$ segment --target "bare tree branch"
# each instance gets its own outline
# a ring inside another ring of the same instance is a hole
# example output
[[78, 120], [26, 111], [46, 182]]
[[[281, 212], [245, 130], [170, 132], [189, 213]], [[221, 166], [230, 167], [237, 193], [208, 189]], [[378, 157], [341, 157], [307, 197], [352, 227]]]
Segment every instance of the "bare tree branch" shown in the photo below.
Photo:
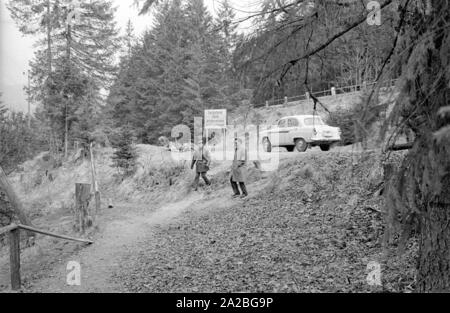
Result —
[[[307, 58], [321, 51], [327, 47], [333, 42], [337, 39], [349, 32], [353, 29], [357, 27], [366, 21], [368, 15], [366, 15], [361, 18], [353, 23], [345, 29], [340, 31], [328, 39], [328, 40], [312, 50], [297, 58], [291, 60], [283, 65], [283, 69], [279, 79], [281, 81], [293, 66], [295, 66], [299, 61]], [[380, 10], [392, 3], [392, 0], [387, 0], [380, 6]], [[276, 70], [271, 73], [272, 75]]]

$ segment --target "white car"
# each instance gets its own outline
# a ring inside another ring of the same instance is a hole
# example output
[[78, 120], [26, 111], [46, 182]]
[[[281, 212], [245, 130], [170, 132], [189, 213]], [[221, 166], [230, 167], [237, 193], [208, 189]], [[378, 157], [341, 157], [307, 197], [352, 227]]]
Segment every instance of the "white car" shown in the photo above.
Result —
[[303, 153], [308, 147], [319, 146], [322, 151], [328, 151], [333, 143], [339, 142], [341, 139], [341, 132], [339, 128], [326, 125], [318, 115], [296, 115], [281, 118], [278, 122], [276, 127], [261, 132], [260, 136], [264, 150], [267, 152], [271, 152], [272, 147], [284, 147], [289, 151], [297, 150]]

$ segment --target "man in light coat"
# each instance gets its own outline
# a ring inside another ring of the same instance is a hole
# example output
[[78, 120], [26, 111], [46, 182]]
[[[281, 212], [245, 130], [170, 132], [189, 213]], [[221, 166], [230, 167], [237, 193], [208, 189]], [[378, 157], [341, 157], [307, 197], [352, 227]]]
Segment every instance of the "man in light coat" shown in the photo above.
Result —
[[[231, 171], [230, 182], [234, 193], [233, 197], [239, 197], [243, 198], [247, 197], [248, 193], [245, 184], [247, 177], [246, 160], [245, 155], [245, 151], [242, 145], [242, 140], [238, 138], [235, 138], [234, 149], [234, 156]], [[239, 186], [242, 192], [242, 195], [239, 190]]]
[[206, 138], [203, 138], [199, 146], [195, 151], [192, 159], [191, 170], [196, 163], [196, 175], [194, 181], [194, 190], [197, 191], [199, 182], [200, 174], [208, 187], [211, 183], [207, 177], [206, 174], [209, 169], [211, 158], [210, 154], [208, 150], [205, 146], [206, 142]]

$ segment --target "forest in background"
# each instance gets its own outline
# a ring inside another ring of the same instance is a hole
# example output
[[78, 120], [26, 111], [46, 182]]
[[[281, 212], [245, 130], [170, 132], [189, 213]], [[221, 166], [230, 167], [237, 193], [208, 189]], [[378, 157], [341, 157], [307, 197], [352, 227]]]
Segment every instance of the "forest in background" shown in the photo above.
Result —
[[[201, 0], [141, 1], [143, 14], [150, 10], [155, 17], [154, 27], [141, 37], [135, 39], [130, 22], [125, 38], [120, 36], [114, 22], [114, 9], [110, 1], [83, 2], [74, 17], [74, 8], [59, 0], [48, 0], [37, 3], [24, 0], [9, 1], [10, 10], [22, 33], [39, 37], [34, 59], [31, 63], [31, 87], [28, 92], [32, 100], [40, 105], [27, 130], [24, 117], [0, 110], [2, 138], [10, 138], [0, 146], [2, 156], [10, 154], [1, 161], [14, 168], [14, 159], [25, 145], [31, 154], [39, 147], [66, 157], [76, 141], [86, 146], [91, 142], [115, 142], [114, 137], [133, 138], [135, 142], [154, 143], [160, 135], [169, 136], [170, 128], [180, 123], [192, 125], [193, 118], [206, 108], [237, 108], [280, 97], [302, 94], [307, 91], [326, 89], [330, 86], [377, 81], [398, 77], [399, 96], [386, 124], [398, 129], [406, 127], [414, 131], [414, 142], [401, 168], [391, 170], [386, 180], [387, 205], [390, 209], [391, 224], [401, 224], [406, 238], [417, 227], [421, 236], [418, 260], [418, 291], [441, 291], [450, 289], [450, 261], [448, 257], [450, 209], [449, 139], [450, 97], [450, 18], [449, 1], [427, 0], [380, 0], [383, 24], [375, 26], [366, 23], [367, 13], [366, 1], [261, 1], [261, 8], [249, 17], [253, 23], [252, 31], [243, 35], [237, 31], [238, 22], [231, 8], [224, 3], [218, 15], [213, 17]], [[364, 100], [353, 122], [363, 130], [374, 118], [371, 108], [376, 105], [376, 90]]]
[[[241, 21], [228, 1], [222, 1], [215, 15], [210, 13], [202, 0], [177, 0], [156, 2], [152, 9], [152, 27], [141, 36], [135, 36], [131, 20], [122, 36], [114, 23], [114, 10], [111, 1], [82, 2], [77, 15], [68, 25], [67, 19], [73, 8], [61, 1], [47, 0], [37, 4], [22, 0], [8, 2], [11, 13], [23, 33], [39, 37], [35, 56], [31, 63], [31, 87], [28, 92], [32, 101], [39, 104], [35, 116], [39, 123], [39, 128], [51, 151], [67, 154], [76, 141], [86, 146], [93, 140], [103, 142], [115, 136], [125, 126], [133, 132], [136, 142], [156, 144], [160, 136], [170, 137], [171, 128], [179, 124], [193, 125], [193, 116], [201, 116], [204, 109], [226, 108], [230, 110], [262, 103], [268, 100], [303, 94], [308, 91], [304, 83], [307, 78], [309, 88], [316, 91], [338, 86], [357, 84], [375, 81], [381, 72], [383, 61], [389, 53], [394, 31], [395, 11], [391, 10], [384, 15], [382, 25], [375, 27], [365, 24], [340, 37], [325, 50], [319, 52], [306, 62], [297, 62], [280, 81], [274, 71], [300, 52], [327, 39], [334, 29], [347, 26], [350, 18], [364, 17], [368, 11], [361, 3], [343, 4], [327, 1], [319, 1], [320, 8], [311, 10], [308, 5], [288, 6], [290, 12], [277, 10], [278, 2], [262, 1], [260, 11], [252, 17], [252, 30], [244, 32], [238, 29]], [[397, 77], [400, 69], [394, 68], [388, 78]], [[292, 21], [296, 17], [302, 17], [306, 20]], [[310, 18], [314, 23], [304, 22]]]

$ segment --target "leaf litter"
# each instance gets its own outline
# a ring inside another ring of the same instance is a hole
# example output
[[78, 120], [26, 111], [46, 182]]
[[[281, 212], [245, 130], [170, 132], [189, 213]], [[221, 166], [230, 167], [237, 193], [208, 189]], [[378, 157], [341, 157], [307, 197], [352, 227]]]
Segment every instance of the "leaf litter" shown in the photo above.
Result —
[[[259, 175], [250, 173], [251, 180], [248, 188], [252, 194], [247, 200], [230, 200], [228, 192], [216, 188], [227, 188], [225, 179], [220, 178], [221, 183], [213, 185], [216, 190], [209, 191], [207, 203], [196, 203], [169, 224], [154, 227], [147, 239], [122, 260], [120, 268], [113, 276], [113, 280], [121, 283], [124, 291], [133, 292], [411, 292], [414, 288], [414, 257], [418, 241], [414, 237], [409, 241], [406, 253], [398, 255], [395, 245], [383, 248], [384, 212], [384, 198], [376, 193], [383, 180], [381, 156], [375, 153], [365, 153], [355, 165], [348, 153], [298, 154], [298, 156], [282, 161], [278, 171], [270, 174], [264, 179]], [[367, 281], [367, 265], [372, 261], [380, 262], [382, 286], [370, 286]]]

